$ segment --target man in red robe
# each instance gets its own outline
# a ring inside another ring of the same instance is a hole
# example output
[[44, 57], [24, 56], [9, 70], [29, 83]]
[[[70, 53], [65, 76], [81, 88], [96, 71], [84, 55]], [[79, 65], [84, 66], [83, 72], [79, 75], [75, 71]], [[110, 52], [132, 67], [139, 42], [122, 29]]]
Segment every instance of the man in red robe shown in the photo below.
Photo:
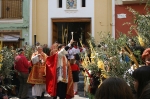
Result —
[[51, 46], [50, 51], [50, 56], [54, 55], [58, 50], [58, 42], [56, 40], [55, 43]]
[[64, 45], [60, 44], [58, 47], [58, 52], [52, 56], [48, 57], [46, 63], [46, 89], [49, 94], [53, 97], [55, 97], [52, 99], [57, 99], [57, 95], [60, 99], [65, 99], [67, 96], [67, 98], [69, 97], [70, 98], [74, 96], [73, 87], [73, 81], [71, 73], [70, 65], [67, 63], [69, 63], [66, 57], [67, 51], [72, 43], [73, 43], [73, 40], [70, 40], [72, 41], [68, 44], [69, 45], [65, 47]]
[[47, 56], [43, 51], [43, 50], [42, 46], [37, 46], [37, 51], [33, 53], [31, 58], [32, 64], [33, 64], [32, 69], [29, 75], [27, 82], [31, 84], [34, 84], [34, 86], [32, 86], [32, 96], [36, 96], [38, 98], [36, 99], [41, 99], [42, 93], [46, 91], [46, 83], [45, 85], [46, 81], [46, 77], [45, 79], [46, 71], [46, 62]]

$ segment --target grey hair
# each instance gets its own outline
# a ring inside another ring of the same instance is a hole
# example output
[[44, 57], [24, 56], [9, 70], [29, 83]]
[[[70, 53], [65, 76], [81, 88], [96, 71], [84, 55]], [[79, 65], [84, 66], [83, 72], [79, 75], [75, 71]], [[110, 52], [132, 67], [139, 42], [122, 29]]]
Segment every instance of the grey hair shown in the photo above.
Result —
[[41, 48], [43, 49], [44, 48], [40, 45], [35, 47], [38, 49]]

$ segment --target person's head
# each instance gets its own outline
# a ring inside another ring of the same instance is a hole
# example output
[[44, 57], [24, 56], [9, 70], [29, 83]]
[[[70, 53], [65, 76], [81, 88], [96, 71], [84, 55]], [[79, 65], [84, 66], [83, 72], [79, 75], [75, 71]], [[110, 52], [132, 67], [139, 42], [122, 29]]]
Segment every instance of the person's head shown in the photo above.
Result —
[[132, 93], [130, 88], [124, 80], [123, 80], [119, 78], [111, 77], [103, 81], [103, 83], [101, 85], [98, 89], [95, 96], [95, 99], [133, 99]]
[[75, 64], [76, 59], [75, 61], [75, 59], [70, 59], [70, 63], [71, 65]]
[[73, 43], [73, 46], [77, 46], [77, 42], [75, 40]]
[[134, 40], [130, 38], [128, 41], [128, 42], [130, 46], [135, 46], [136, 44], [136, 42]]
[[61, 49], [65, 47], [64, 44], [59, 44], [58, 47], [58, 51], [62, 50]]
[[19, 53], [17, 54], [24, 54], [24, 50], [21, 48], [19, 48], [17, 52]]
[[37, 41], [36, 46], [39, 46], [41, 44], [38, 42]]
[[55, 41], [54, 44], [58, 44], [58, 41]]
[[42, 53], [43, 51], [43, 47], [41, 46], [37, 46], [37, 49], [38, 53]]
[[84, 43], [83, 45], [84, 49], [86, 46]]
[[47, 46], [49, 45], [45, 44], [44, 43], [43, 48], [47, 48]]
[[58, 47], [59, 44], [58, 41], [55, 41], [53, 45], [53, 46]]
[[138, 98], [141, 94], [144, 88], [150, 80], [150, 66], [143, 66], [141, 67], [140, 67], [135, 70], [134, 71], [132, 75], [133, 79], [134, 77], [134, 81], [133, 84], [134, 82], [134, 87], [137, 93]]
[[145, 49], [142, 55], [142, 59], [145, 63], [146, 65], [150, 65], [150, 48], [146, 48], [148, 49]]
[[125, 49], [123, 48], [121, 48], [120, 51], [120, 53], [125, 53]]

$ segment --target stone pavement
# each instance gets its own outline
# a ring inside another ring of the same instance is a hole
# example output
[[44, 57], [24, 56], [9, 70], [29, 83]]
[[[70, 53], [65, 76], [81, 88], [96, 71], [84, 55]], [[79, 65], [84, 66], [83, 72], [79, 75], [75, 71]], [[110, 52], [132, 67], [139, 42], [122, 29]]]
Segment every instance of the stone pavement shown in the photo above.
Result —
[[[84, 95], [84, 90], [83, 92], [84, 88], [84, 77], [80, 71], [79, 76], [78, 89], [79, 93], [78, 91], [78, 95], [74, 95], [76, 96], [72, 99], [89, 99], [87, 95]], [[29, 98], [27, 99], [36, 99], [36, 98], [32, 96], [32, 89], [31, 88], [33, 87], [30, 86], [28, 93]], [[44, 96], [46, 96], [42, 99], [53, 99], [51, 97], [47, 97], [49, 96], [45, 94]], [[18, 98], [13, 98], [16, 99]], [[58, 97], [58, 99], [59, 99], [59, 98]]]
[[[83, 91], [79, 91], [77, 96], [76, 94], [74, 98], [71, 99], [89, 99], [86, 94], [86, 96], [85, 96]], [[29, 98], [27, 99], [35, 99], [37, 98], [32, 96], [32, 91], [30, 87], [28, 93]], [[49, 97], [46, 93], [44, 96], [46, 96], [42, 99], [51, 99], [53, 98]], [[16, 97], [11, 97], [11, 99], [19, 99]], [[59, 99], [59, 98], [58, 97], [58, 99]]]

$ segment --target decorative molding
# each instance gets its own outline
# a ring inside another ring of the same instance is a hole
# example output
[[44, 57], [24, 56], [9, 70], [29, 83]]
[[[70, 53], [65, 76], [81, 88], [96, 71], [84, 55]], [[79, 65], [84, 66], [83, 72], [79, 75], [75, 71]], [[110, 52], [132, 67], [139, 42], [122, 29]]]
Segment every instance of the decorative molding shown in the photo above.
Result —
[[123, 4], [122, 0], [115, 0], [115, 5], [122, 5]]
[[52, 22], [91, 22], [91, 18], [52, 18]]
[[23, 23], [23, 19], [0, 19], [0, 23]]
[[146, 3], [148, 1], [146, 0], [141, 0], [143, 1], [139, 0], [115, 0], [115, 4], [117, 5], [130, 4], [142, 3]]
[[65, 12], [68, 13], [75, 13], [79, 10], [75, 9], [66, 9]]

